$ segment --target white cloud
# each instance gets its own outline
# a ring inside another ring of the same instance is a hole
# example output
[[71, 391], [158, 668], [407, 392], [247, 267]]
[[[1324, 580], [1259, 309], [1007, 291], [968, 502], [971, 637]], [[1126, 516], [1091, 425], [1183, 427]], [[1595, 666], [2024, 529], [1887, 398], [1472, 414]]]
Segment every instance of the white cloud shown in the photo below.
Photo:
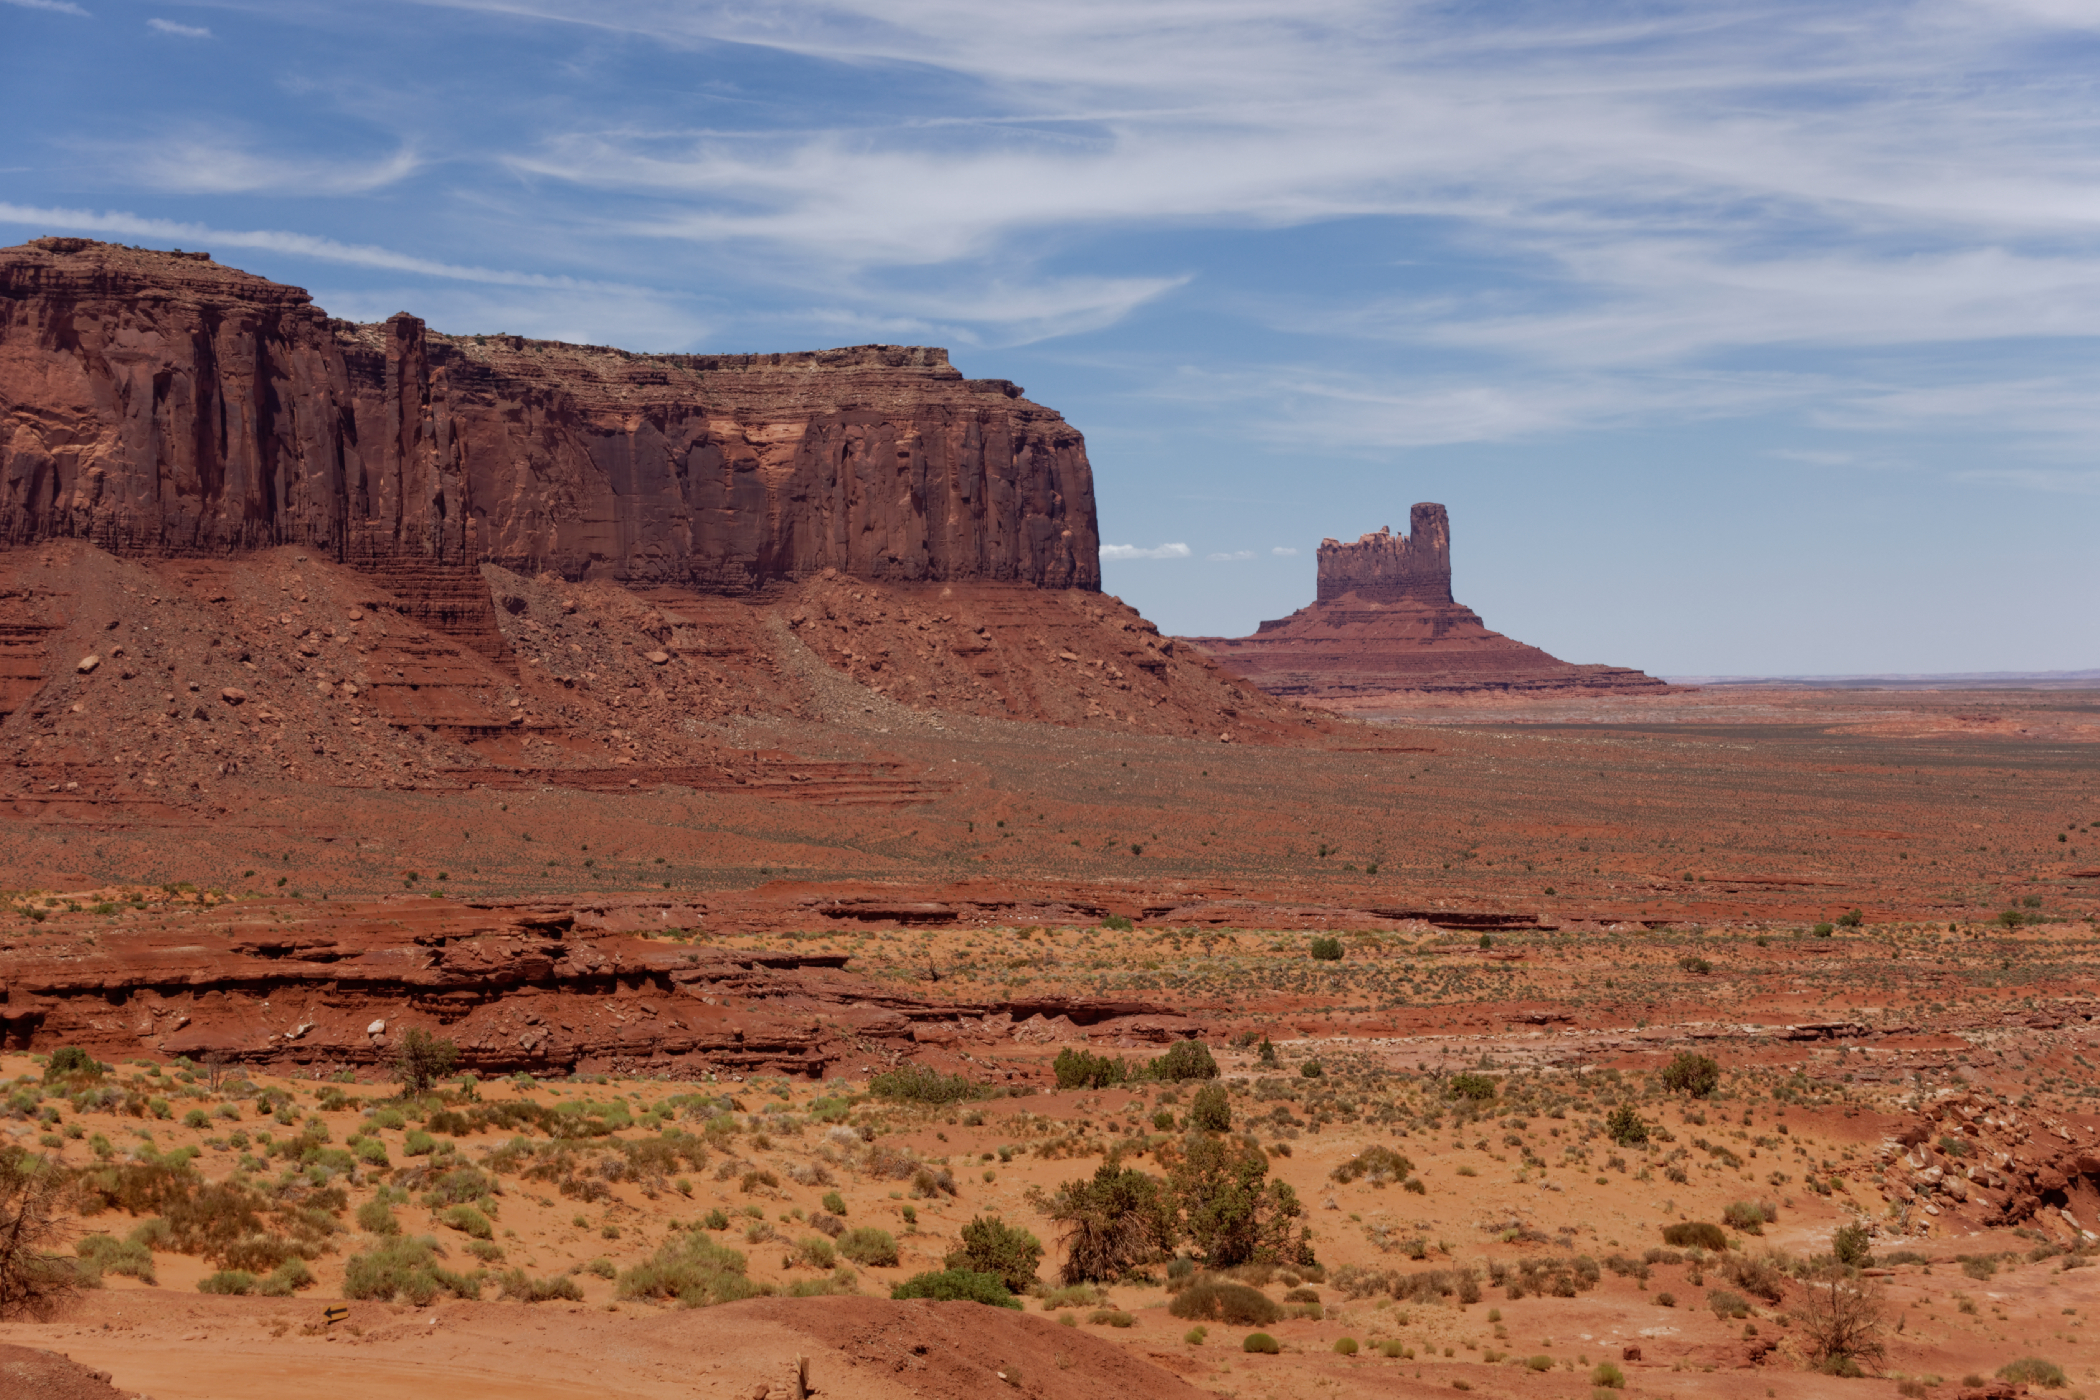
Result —
[[1271, 548], [1270, 552], [1273, 556], [1284, 557], [1291, 557], [1296, 556], [1300, 553], [1299, 549], [1292, 547], [1277, 546]]
[[336, 196], [367, 193], [406, 180], [424, 164], [416, 150], [405, 146], [378, 160], [356, 161], [287, 158], [263, 155], [209, 133], [149, 140], [105, 149], [130, 176], [150, 188], [175, 192], [211, 194], [254, 193]]
[[0, 2], [14, 5], [20, 8], [39, 10], [67, 14], [79, 17], [92, 17], [89, 11], [67, 0], [0, 0]]
[[200, 39], [212, 37], [210, 29], [205, 27], [187, 25], [159, 18], [151, 18], [146, 21], [147, 27], [161, 33], [179, 37]]
[[1102, 559], [1115, 561], [1147, 559], [1151, 560], [1184, 559], [1192, 557], [1192, 549], [1186, 543], [1168, 543], [1149, 548], [1127, 545], [1102, 545], [1099, 552]]
[[1208, 561], [1215, 562], [1229, 562], [1247, 560], [1255, 557], [1255, 552], [1250, 550], [1231, 552], [1214, 552], [1205, 556]]
[[327, 262], [403, 272], [449, 280], [572, 291], [613, 288], [615, 284], [450, 264], [368, 245], [352, 245], [310, 235], [278, 230], [225, 230], [192, 223], [140, 216], [120, 211], [103, 212], [49, 207], [43, 208], [0, 202], [0, 223], [115, 234], [183, 242], [192, 248], [205, 245], [259, 249]]

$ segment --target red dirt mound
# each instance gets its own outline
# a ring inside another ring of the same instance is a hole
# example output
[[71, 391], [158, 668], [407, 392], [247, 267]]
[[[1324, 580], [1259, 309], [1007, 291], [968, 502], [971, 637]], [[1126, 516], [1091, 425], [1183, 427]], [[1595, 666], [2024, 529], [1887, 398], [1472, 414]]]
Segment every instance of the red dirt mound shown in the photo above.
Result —
[[0, 1394], [11, 1400], [133, 1400], [111, 1384], [109, 1373], [89, 1369], [58, 1353], [0, 1343]]

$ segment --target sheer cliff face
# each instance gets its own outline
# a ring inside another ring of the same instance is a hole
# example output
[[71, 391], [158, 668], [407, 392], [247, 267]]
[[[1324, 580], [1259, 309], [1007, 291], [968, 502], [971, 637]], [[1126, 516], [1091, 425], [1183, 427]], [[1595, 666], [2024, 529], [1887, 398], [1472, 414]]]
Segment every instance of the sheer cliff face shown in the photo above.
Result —
[[1444, 505], [1420, 502], [1412, 507], [1409, 536], [1395, 538], [1388, 527], [1362, 537], [1352, 545], [1324, 539], [1318, 549], [1318, 601], [1331, 601], [1353, 593], [1364, 600], [1384, 603], [1410, 601], [1436, 605], [1452, 605], [1449, 521]]
[[657, 356], [503, 336], [445, 337], [403, 313], [378, 326], [331, 320], [302, 291], [222, 267], [203, 256], [149, 252], [73, 238], [0, 250], [0, 545], [74, 536], [126, 553], [220, 553], [277, 544], [301, 544], [346, 560], [406, 557], [736, 592], [833, 570], [879, 581], [1009, 581], [1048, 588], [1099, 589], [1098, 542], [1090, 469], [1080, 433], [1004, 381], [965, 380], [940, 349], [875, 346], [774, 356]]

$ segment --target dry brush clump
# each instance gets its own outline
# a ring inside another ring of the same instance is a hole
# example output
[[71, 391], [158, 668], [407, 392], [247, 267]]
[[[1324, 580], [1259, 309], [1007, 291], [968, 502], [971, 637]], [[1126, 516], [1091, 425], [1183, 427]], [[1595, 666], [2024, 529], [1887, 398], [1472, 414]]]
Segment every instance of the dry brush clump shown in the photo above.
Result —
[[68, 1183], [62, 1166], [13, 1146], [0, 1150], [0, 1319], [48, 1316], [89, 1282], [89, 1277], [76, 1262], [55, 1252], [63, 1234], [62, 1204]]
[[1861, 1375], [1865, 1368], [1877, 1367], [1885, 1360], [1886, 1309], [1880, 1292], [1868, 1282], [1834, 1270], [1808, 1282], [1792, 1314], [1811, 1348], [1811, 1356], [1818, 1369], [1834, 1375]]

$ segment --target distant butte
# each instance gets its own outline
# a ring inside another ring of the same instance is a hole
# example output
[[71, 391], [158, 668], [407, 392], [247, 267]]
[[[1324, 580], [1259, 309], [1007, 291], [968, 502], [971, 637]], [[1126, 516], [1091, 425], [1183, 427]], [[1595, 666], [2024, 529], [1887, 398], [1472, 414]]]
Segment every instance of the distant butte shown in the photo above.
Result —
[[1413, 505], [1409, 535], [1395, 537], [1387, 527], [1347, 545], [1330, 537], [1319, 545], [1317, 601], [1286, 618], [1262, 622], [1250, 638], [1183, 638], [1210, 653], [1226, 668], [1269, 694], [1315, 700], [1349, 700], [1401, 693], [1493, 693], [1529, 695], [1581, 692], [1663, 692], [1667, 683], [1630, 668], [1572, 664], [1486, 628], [1476, 612], [1455, 602], [1451, 588], [1450, 530], [1446, 508], [1439, 503]]

